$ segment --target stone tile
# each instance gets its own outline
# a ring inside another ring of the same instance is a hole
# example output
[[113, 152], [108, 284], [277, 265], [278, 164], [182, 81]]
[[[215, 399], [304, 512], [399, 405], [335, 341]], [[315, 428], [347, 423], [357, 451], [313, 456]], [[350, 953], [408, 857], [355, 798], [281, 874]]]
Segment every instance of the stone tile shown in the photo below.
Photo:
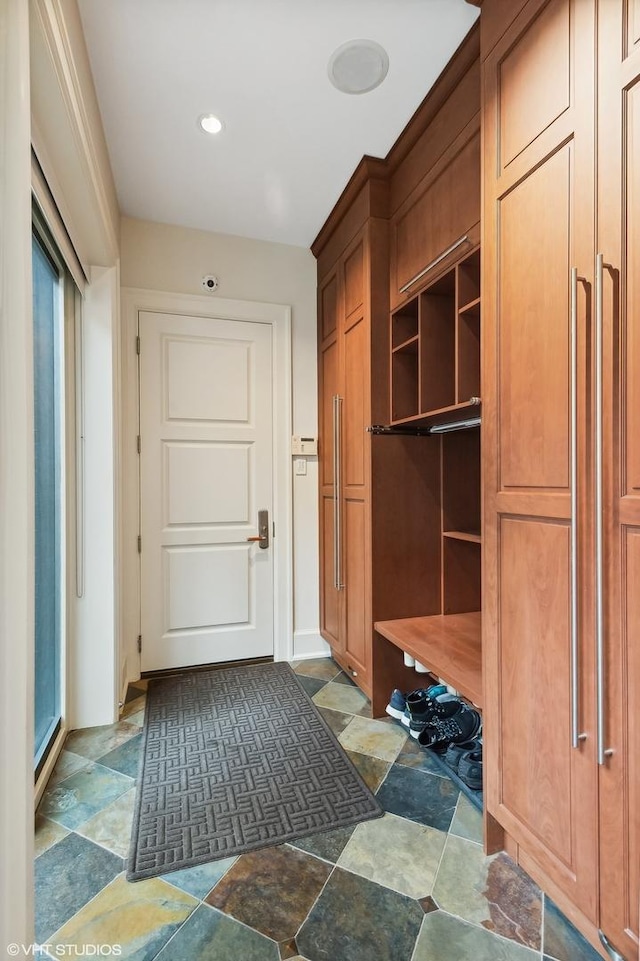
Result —
[[100, 757], [97, 761], [102, 765], [126, 775], [132, 778], [137, 779], [142, 746], [142, 734], [138, 733], [113, 750]]
[[[420, 746], [417, 741], [409, 736], [396, 759], [396, 763], [419, 770], [427, 771], [442, 777], [447, 777], [442, 769], [434, 759], [431, 751]], [[408, 729], [401, 727], [406, 734]]]
[[148, 682], [145, 678], [129, 684], [125, 698], [125, 704], [127, 704], [146, 693]]
[[163, 879], [202, 901], [236, 861], [237, 857], [231, 857], [210, 862], [163, 875]]
[[123, 859], [127, 858], [129, 850], [136, 790], [132, 788], [78, 828], [78, 833], [113, 852]]
[[116, 724], [77, 730], [70, 733], [65, 743], [65, 749], [74, 753], [90, 759], [95, 760], [116, 748], [132, 737], [138, 734], [137, 726], [127, 721], [121, 721]]
[[539, 952], [541, 945], [541, 924], [542, 902], [541, 893], [532, 880], [505, 853], [487, 858], [478, 844], [449, 834], [433, 891], [433, 897], [441, 908], [466, 920], [533, 949]]
[[279, 952], [280, 961], [288, 961], [297, 956], [297, 946], [294, 938], [282, 942], [278, 944]]
[[464, 794], [460, 793], [455, 813], [450, 828], [450, 833], [463, 838], [482, 844], [483, 840], [483, 818], [481, 812], [471, 804]]
[[92, 762], [87, 758], [64, 749], [60, 753], [53, 771], [48, 781], [47, 787], [50, 788], [78, 771], [86, 768], [90, 766]]
[[315, 694], [327, 684], [327, 680], [301, 674], [297, 674], [297, 678], [301, 685], [309, 696], [313, 698]]
[[445, 832], [449, 829], [456, 807], [459, 791], [449, 779], [396, 764], [392, 766], [376, 797], [386, 811], [438, 829]]
[[352, 715], [320, 707], [319, 711], [334, 734], [338, 737], [341, 733], [352, 720]]
[[367, 719], [362, 717], [354, 717], [351, 722], [339, 736], [339, 741], [345, 749], [379, 758], [384, 761], [393, 762], [404, 744], [405, 736], [396, 726], [390, 725], [383, 721]]
[[383, 781], [391, 765], [389, 761], [384, 761], [366, 754], [350, 751], [346, 751], [347, 754], [362, 778], [372, 792], [375, 792]]
[[388, 813], [383, 818], [359, 824], [338, 860], [338, 866], [413, 898], [418, 899], [430, 896], [446, 839], [443, 832]]
[[300, 674], [318, 678], [327, 681], [333, 680], [342, 671], [331, 657], [324, 658], [315, 658], [302, 660], [291, 662], [291, 666], [296, 674]]
[[135, 713], [131, 714], [127, 718], [127, 722], [133, 725], [136, 725], [139, 729], [143, 727], [144, 723], [145, 710], [143, 709]]
[[38, 857], [35, 862], [35, 933], [38, 942], [45, 942], [67, 921], [101, 891], [123, 868], [122, 859], [72, 832]]
[[51, 789], [45, 792], [39, 809], [39, 813], [73, 830], [83, 824], [99, 812], [103, 810], [116, 799], [131, 789], [134, 783], [132, 779], [102, 766], [98, 764], [94, 764], [78, 772]]
[[55, 844], [70, 833], [69, 830], [41, 815], [37, 815], [35, 821], [34, 850], [34, 856], [38, 857]]
[[64, 957], [73, 956], [74, 950], [81, 956], [83, 945], [120, 945], [120, 958], [138, 961], [151, 961], [196, 907], [199, 901], [156, 878], [130, 884], [126, 881], [123, 874], [115, 879], [50, 938], [54, 958], [56, 945], [69, 945]]
[[431, 913], [431, 912], [439, 910], [438, 906], [430, 895], [429, 897], [418, 899], [418, 902], [422, 908], [425, 914]]
[[600, 956], [566, 917], [560, 911], [549, 897], [545, 895], [544, 902], [544, 939], [543, 950], [545, 955], [550, 957], [556, 961], [600, 961]]
[[315, 961], [410, 961], [424, 914], [419, 904], [411, 899], [337, 867], [332, 874], [296, 938], [298, 949], [304, 957]]
[[281, 961], [277, 944], [260, 934], [205, 904], [201, 904], [157, 956], [157, 961], [220, 961]]
[[313, 835], [290, 842], [292, 846], [335, 864], [354, 831], [356, 826], [348, 826], [335, 830]]
[[332, 869], [329, 864], [288, 845], [283, 845], [249, 853], [241, 856], [207, 897], [205, 902], [278, 942], [294, 937], [326, 881]]
[[369, 702], [365, 695], [356, 687], [350, 687], [330, 681], [319, 691], [314, 695], [313, 700], [317, 707], [323, 707], [349, 714], [358, 715], [369, 710]]
[[335, 683], [338, 683], [353, 687], [357, 687], [354, 681], [343, 671], [342, 671], [333, 679]]
[[503, 939], [488, 931], [465, 922], [441, 911], [436, 911], [425, 916], [412, 961], [535, 961], [540, 957], [537, 952], [508, 940]]
[[146, 694], [143, 693], [138, 696], [124, 705], [120, 713], [120, 723], [132, 723], [132, 717], [140, 713], [144, 714], [144, 712], [146, 701]]

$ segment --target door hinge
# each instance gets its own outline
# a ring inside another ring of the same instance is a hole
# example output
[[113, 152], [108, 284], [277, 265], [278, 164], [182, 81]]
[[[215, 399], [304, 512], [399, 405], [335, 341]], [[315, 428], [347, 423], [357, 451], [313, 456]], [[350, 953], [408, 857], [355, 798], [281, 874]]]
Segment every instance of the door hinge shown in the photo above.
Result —
[[137, 643], [137, 647], [138, 653], [141, 653], [142, 649], [142, 636], [138, 634]]
[[137, 545], [138, 553], [141, 554], [142, 544], [142, 540], [141, 535], [138, 535], [137, 541]]
[[138, 334], [136, 337], [136, 355], [140, 355], [141, 350], [140, 349], [140, 337]]
[[141, 436], [137, 434], [137, 453], [140, 454], [141, 452]]
[[276, 539], [275, 538], [276, 534], [275, 533], [275, 522], [272, 522], [272, 538]]

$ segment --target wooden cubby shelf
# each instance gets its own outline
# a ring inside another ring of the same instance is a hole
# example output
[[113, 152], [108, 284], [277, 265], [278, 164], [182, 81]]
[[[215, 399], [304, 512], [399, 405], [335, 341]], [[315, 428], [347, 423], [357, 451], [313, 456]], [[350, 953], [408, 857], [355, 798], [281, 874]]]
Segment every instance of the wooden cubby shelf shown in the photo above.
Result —
[[455, 531], [451, 530], [449, 531], [443, 531], [443, 537], [473, 543], [481, 544], [481, 536], [480, 532], [472, 531]]
[[403, 651], [411, 655], [438, 677], [453, 687], [476, 706], [482, 709], [481, 634], [481, 612], [475, 611], [466, 613], [407, 618], [375, 622], [374, 627], [377, 632]]

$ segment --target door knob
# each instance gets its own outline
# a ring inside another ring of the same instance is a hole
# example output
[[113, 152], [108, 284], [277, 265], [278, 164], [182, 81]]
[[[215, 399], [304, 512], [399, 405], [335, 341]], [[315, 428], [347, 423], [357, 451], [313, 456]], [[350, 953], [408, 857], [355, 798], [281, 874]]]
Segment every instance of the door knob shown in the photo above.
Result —
[[258, 530], [259, 532], [257, 536], [252, 536], [247, 538], [247, 542], [257, 542], [261, 550], [262, 549], [268, 549], [270, 541], [269, 536], [269, 521], [268, 510], [260, 510], [258, 513]]

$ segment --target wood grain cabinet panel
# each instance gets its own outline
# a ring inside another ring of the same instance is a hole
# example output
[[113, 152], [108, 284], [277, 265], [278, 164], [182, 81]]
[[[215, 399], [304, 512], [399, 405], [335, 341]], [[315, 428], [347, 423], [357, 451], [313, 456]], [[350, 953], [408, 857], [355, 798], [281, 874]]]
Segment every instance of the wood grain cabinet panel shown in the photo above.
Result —
[[480, 220], [480, 131], [474, 131], [472, 136], [448, 160], [424, 188], [418, 188], [392, 221], [392, 247], [395, 251], [395, 284], [394, 295], [397, 300], [401, 288], [452, 244], [466, 234]]
[[625, 407], [626, 424], [623, 436], [624, 448], [622, 455], [626, 467], [625, 488], [627, 493], [640, 493], [640, 215], [640, 160], [638, 144], [640, 144], [640, 79], [624, 93], [624, 111], [627, 116], [625, 161], [626, 181], [624, 185], [626, 233], [625, 244], [625, 263], [619, 266], [626, 268], [626, 281], [624, 293], [623, 316], [626, 320], [621, 348], [624, 360], [622, 392], [626, 400]]
[[[640, 37], [637, 0], [529, 0], [518, 14], [507, 13], [502, 0], [484, 0], [493, 44], [484, 61], [483, 380], [484, 583], [483, 610], [486, 790], [488, 809], [517, 842], [520, 861], [597, 946], [599, 931], [626, 961], [637, 961], [639, 954], [640, 848], [640, 599]], [[570, 414], [572, 394], [575, 399], [575, 434]], [[571, 350], [572, 314], [575, 322], [575, 354]], [[506, 31], [497, 39], [501, 16]]]
[[609, 752], [599, 770], [600, 810], [600, 926], [625, 958], [637, 959], [639, 952], [640, 851], [640, 769], [638, 760], [640, 744], [640, 607], [638, 587], [640, 575], [640, 359], [640, 45], [640, 6], [636, 0], [627, 3], [602, 1], [598, 6], [598, 231], [596, 249], [603, 256], [603, 343], [604, 623], [604, 749]]
[[570, 542], [568, 525], [527, 518], [503, 518], [500, 531], [500, 552], [501, 576], [499, 654], [502, 667], [500, 678], [501, 782], [499, 803], [503, 805], [531, 831], [560, 862], [575, 870], [573, 799], [576, 791], [571, 754], [570, 702], [566, 695], [570, 682], [569, 600]]
[[356, 311], [362, 308], [364, 297], [364, 257], [363, 242], [361, 241], [347, 255], [344, 262], [344, 289], [345, 315], [348, 319]]
[[[597, 768], [595, 761], [593, 682], [593, 603], [588, 596], [593, 584], [593, 566], [586, 563], [593, 546], [593, 514], [588, 514], [592, 479], [587, 432], [592, 423], [586, 377], [591, 365], [588, 292], [593, 282], [594, 155], [594, 12], [584, 0], [530, 0], [485, 61], [482, 378], [483, 398], [484, 567], [482, 600], [488, 809], [520, 847], [522, 864], [538, 879], [547, 879], [557, 899], [559, 890], [593, 927], [597, 919]], [[570, 398], [575, 387], [578, 419], [574, 440], [578, 478], [574, 508], [578, 544], [572, 557], [571, 437]], [[576, 265], [584, 279], [576, 299], [577, 357], [583, 373], [573, 378], [571, 358], [571, 267]], [[576, 625], [580, 645], [577, 686], [571, 682], [572, 570], [579, 579], [575, 597]], [[572, 704], [580, 702], [580, 731], [588, 736], [572, 746]], [[553, 83], [547, 84], [546, 55]]]
[[[499, 69], [500, 98], [499, 105], [500, 154], [501, 166], [505, 167], [570, 106], [571, 44], [569, 0], [555, 0], [547, 5], [502, 60]], [[522, 111], [522, 104], [526, 100], [528, 109]]]
[[366, 449], [367, 439], [366, 430], [369, 405], [366, 400], [366, 376], [368, 364], [367, 333], [365, 320], [361, 317], [357, 323], [347, 329], [343, 336], [344, 394], [343, 417], [343, 455], [344, 465], [343, 476], [345, 488], [364, 486], [366, 479]]
[[500, 241], [499, 298], [504, 307], [499, 313], [497, 335], [499, 346], [499, 413], [501, 488], [542, 488], [567, 489], [569, 485], [569, 293], [571, 198], [572, 184], [570, 147], [566, 146], [556, 152], [499, 200]]

